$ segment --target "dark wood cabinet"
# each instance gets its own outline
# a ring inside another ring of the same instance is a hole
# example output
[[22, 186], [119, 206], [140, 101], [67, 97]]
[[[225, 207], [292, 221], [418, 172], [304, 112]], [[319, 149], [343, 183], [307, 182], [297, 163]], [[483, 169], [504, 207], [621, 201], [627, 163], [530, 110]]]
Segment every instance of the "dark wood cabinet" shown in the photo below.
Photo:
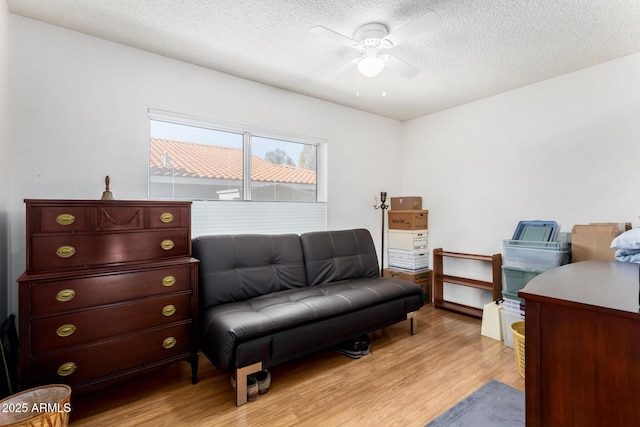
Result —
[[526, 309], [525, 324], [525, 361], [526, 423], [527, 427], [580, 426], [640, 426], [640, 360], [639, 265], [635, 264], [603, 261], [585, 261], [564, 266], [547, 271], [532, 279], [518, 295], [525, 298]]
[[26, 233], [27, 269], [19, 279], [20, 339], [20, 385], [22, 389], [49, 383], [66, 383], [76, 390], [105, 384], [176, 361], [191, 362], [193, 383], [197, 382], [197, 260], [191, 258], [190, 202], [43, 200], [26, 200]]

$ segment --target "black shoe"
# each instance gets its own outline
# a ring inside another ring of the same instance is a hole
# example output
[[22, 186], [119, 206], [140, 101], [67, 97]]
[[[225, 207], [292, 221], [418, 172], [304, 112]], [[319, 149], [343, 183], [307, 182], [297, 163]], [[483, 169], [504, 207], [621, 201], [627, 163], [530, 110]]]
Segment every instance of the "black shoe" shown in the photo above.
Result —
[[369, 335], [364, 335], [357, 338], [358, 342], [359, 341], [361, 353], [364, 356], [370, 354], [371, 344], [370, 340], [368, 336]]
[[247, 378], [247, 400], [250, 401], [254, 401], [258, 399], [259, 391], [259, 387], [258, 382], [255, 376], [256, 375], [249, 375]]
[[258, 372], [254, 375], [258, 385], [259, 389], [259, 394], [266, 394], [269, 390], [271, 383], [271, 373], [266, 369]]
[[349, 357], [354, 359], [358, 359], [361, 357], [362, 353], [360, 341], [356, 339], [356, 340], [347, 341], [340, 344], [336, 347], [336, 351]]

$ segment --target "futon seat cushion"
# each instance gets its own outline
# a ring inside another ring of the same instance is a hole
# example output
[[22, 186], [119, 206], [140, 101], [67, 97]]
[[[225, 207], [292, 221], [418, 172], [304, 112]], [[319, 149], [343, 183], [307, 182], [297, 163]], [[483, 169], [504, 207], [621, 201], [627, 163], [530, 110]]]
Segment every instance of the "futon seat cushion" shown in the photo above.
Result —
[[375, 305], [401, 299], [412, 301], [417, 307], [410, 308], [406, 311], [416, 310], [420, 307], [422, 299], [422, 291], [420, 287], [408, 282], [392, 279], [375, 277], [345, 280], [326, 284], [286, 290], [256, 297], [248, 300], [220, 305], [210, 308], [203, 317], [201, 327], [203, 343], [215, 343], [219, 350], [209, 355], [215, 357], [214, 364], [224, 370], [232, 365], [234, 350], [238, 344], [256, 338], [269, 335], [282, 330], [357, 311]]

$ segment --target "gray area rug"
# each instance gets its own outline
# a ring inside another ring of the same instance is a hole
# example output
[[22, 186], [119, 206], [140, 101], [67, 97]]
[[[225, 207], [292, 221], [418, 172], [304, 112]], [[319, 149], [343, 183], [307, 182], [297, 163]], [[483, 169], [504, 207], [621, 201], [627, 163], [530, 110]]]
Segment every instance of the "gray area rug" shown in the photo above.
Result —
[[516, 427], [525, 426], [525, 396], [524, 392], [492, 379], [469, 396], [459, 402], [427, 425], [425, 427]]

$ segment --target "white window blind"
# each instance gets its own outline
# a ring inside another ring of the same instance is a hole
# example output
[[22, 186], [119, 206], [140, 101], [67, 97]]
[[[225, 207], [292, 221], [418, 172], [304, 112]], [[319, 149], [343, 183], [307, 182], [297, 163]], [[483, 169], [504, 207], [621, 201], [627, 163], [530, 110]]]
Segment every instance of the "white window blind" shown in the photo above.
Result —
[[192, 237], [204, 235], [239, 234], [247, 234], [254, 233], [261, 234], [294, 233], [299, 234], [311, 231], [323, 231], [327, 229], [327, 211], [325, 202], [307, 202], [231, 201], [218, 201], [194, 201], [192, 207]]

